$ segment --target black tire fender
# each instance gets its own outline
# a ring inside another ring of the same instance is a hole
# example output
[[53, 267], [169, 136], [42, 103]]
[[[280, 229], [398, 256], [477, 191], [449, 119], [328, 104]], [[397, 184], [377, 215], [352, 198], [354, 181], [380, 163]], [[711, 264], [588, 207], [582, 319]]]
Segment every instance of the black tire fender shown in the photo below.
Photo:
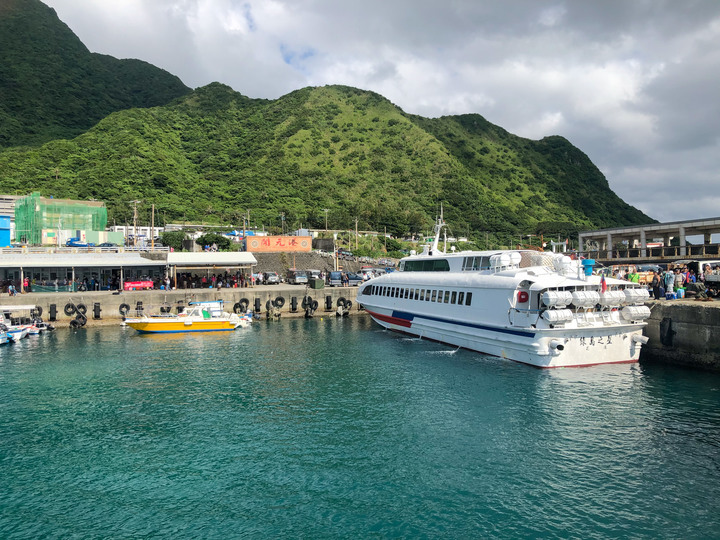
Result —
[[314, 311], [318, 309], [319, 304], [317, 300], [313, 300], [311, 306], [312, 310]]
[[65, 305], [64, 310], [65, 315], [70, 316], [72, 315], [76, 312], [76, 308], [74, 304], [70, 303], [69, 303]]
[[345, 308], [349, 310], [352, 306], [352, 301], [347, 300], [349, 301], [346, 302]]
[[41, 317], [43, 312], [43, 308], [41, 306], [37, 305], [35, 307], [35, 312], [38, 317]]
[[123, 316], [125, 316], [129, 311], [130, 310], [130, 306], [126, 303], [122, 303], [119, 307], [119, 313]]
[[84, 327], [87, 321], [87, 317], [86, 316], [82, 314], [78, 314], [74, 320], [78, 321], [79, 325]]
[[250, 303], [249, 299], [245, 298], [242, 298], [239, 303], [243, 306], [243, 311], [246, 311], [248, 308], [250, 304]]
[[339, 297], [336, 303], [337, 305], [337, 307], [346, 307], [346, 303], [347, 303], [346, 299], [343, 297]]
[[70, 327], [73, 328], [78, 328], [81, 326], [80, 322], [76, 319], [72, 319], [70, 322]]
[[242, 313], [242, 306], [241, 302], [236, 302], [233, 307], [233, 311], [235, 314], [239, 314]]
[[84, 315], [85, 315], [87, 311], [87, 307], [85, 304], [81, 303], [79, 304], [77, 304], [76, 309], [77, 313]]
[[274, 304], [274, 306], [277, 308], [281, 308], [285, 305], [285, 301], [284, 297], [280, 296], [279, 296], [275, 299]]
[[273, 303], [272, 300], [267, 300], [265, 304], [265, 307], [266, 311], [270, 311], [273, 307]]

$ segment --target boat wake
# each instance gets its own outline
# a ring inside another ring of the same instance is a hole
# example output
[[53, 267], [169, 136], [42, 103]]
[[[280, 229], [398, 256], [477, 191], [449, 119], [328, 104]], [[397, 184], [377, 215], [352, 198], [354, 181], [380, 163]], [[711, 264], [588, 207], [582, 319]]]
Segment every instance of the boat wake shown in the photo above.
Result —
[[457, 353], [461, 348], [459, 346], [458, 348], [451, 350], [430, 351], [428, 351], [428, 354], [439, 355], [453, 355]]

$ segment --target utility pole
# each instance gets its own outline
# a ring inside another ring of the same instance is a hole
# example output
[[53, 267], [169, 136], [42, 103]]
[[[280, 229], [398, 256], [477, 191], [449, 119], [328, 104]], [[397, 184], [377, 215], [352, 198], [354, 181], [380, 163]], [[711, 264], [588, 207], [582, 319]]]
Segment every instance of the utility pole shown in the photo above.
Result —
[[323, 209], [323, 210], [325, 213], [325, 231], [329, 230], [328, 229], [328, 215], [329, 209]]
[[154, 241], [155, 233], [154, 218], [155, 206], [153, 202], [151, 209], [151, 251], [154, 251]]
[[358, 248], [358, 219], [356, 216], [355, 221], [355, 228], [356, 246], [356, 251]]
[[135, 201], [130, 201], [133, 206], [133, 246], [136, 246], [137, 242], [137, 220], [138, 216], [137, 209], [137, 205], [142, 203], [142, 201], [137, 200]]

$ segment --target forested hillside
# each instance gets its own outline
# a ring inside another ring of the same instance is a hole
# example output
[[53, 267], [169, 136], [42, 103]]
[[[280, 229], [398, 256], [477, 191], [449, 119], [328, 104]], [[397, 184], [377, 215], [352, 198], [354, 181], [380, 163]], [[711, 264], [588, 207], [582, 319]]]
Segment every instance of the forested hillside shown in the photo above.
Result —
[[190, 91], [176, 76], [140, 60], [119, 60], [109, 56], [91, 53], [64, 23], [58, 19], [55, 11], [38, 0], [0, 0], [0, 147], [42, 143], [53, 139], [72, 137], [82, 133], [111, 112], [134, 107], [147, 107], [163, 104]]
[[[57, 61], [68, 65], [64, 78], [49, 95], [33, 92], [47, 66], [38, 53], [20, 54], [30, 46], [1, 36], [15, 51], [3, 50], [2, 78], [14, 97], [2, 105], [0, 121], [14, 127], [4, 141], [17, 146], [0, 151], [0, 193], [19, 194], [38, 191], [47, 196], [105, 200], [111, 224], [131, 221], [131, 201], [141, 200], [141, 219], [147, 222], [150, 205], [154, 203], [159, 224], [179, 220], [240, 226], [249, 211], [250, 224], [279, 230], [305, 226], [339, 228], [386, 230], [395, 234], [428, 231], [442, 204], [453, 233], [478, 237], [486, 232], [569, 233], [578, 229], [652, 222], [649, 218], [617, 197], [587, 156], [560, 136], [534, 141], [512, 135], [477, 114], [429, 119], [407, 114], [379, 94], [350, 87], [332, 86], [300, 89], [275, 100], [250, 99], [217, 82], [189, 93], [150, 65], [91, 55], [58, 19], [49, 32], [64, 36], [66, 45]], [[32, 8], [15, 17], [31, 30], [52, 22], [55, 12], [33, 0], [27, 0]], [[0, 25], [7, 27], [9, 8], [22, 2], [0, 0]], [[143, 81], [143, 74], [159, 84], [142, 84], [145, 92], [139, 94], [128, 81]], [[93, 60], [74, 71], [70, 67], [89, 57]], [[16, 145], [54, 139], [35, 147]]]

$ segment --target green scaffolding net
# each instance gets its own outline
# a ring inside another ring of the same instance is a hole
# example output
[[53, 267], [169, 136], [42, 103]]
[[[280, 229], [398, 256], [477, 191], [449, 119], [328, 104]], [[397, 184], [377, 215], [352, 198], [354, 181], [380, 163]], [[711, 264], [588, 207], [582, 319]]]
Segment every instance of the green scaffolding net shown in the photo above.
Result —
[[17, 201], [15, 205], [15, 237], [17, 241], [33, 245], [38, 245], [42, 243], [42, 233], [43, 229], [66, 230], [103, 231], [107, 225], [107, 210], [104, 203], [95, 201], [79, 201], [64, 199], [43, 198], [36, 192]]

